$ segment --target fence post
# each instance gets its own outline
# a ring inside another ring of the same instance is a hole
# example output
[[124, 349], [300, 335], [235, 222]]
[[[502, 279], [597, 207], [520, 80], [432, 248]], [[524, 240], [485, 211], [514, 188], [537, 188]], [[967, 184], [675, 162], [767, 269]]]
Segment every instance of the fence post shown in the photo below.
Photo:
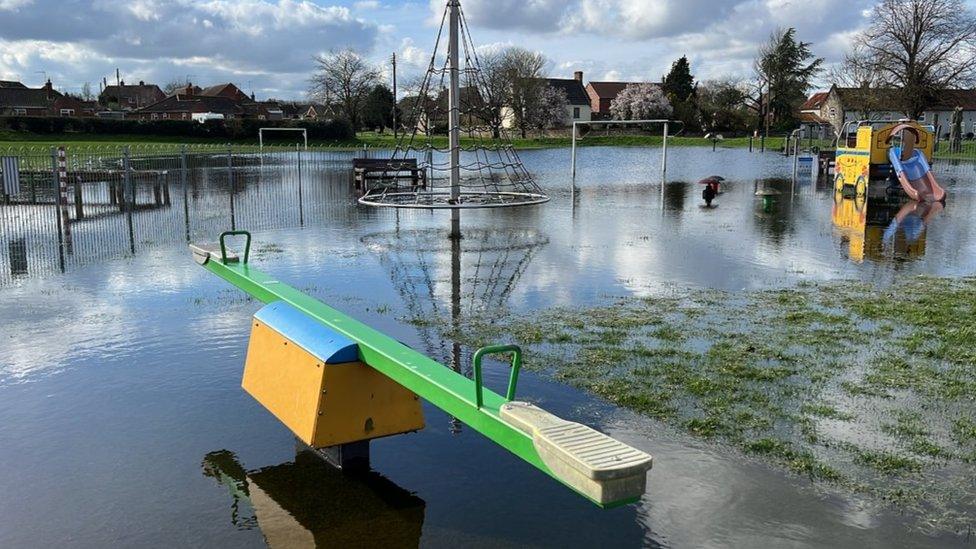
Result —
[[750, 153], [753, 152], [753, 147], [754, 137], [755, 136], [751, 135], [749, 137], [749, 151]]
[[297, 158], [298, 186], [298, 199], [300, 222], [300, 227], [304, 227], [303, 202], [302, 172], [302, 158], [301, 156], [302, 152], [300, 147], [296, 144]]
[[190, 232], [190, 226], [187, 182], [188, 184], [187, 169], [187, 163], [186, 144], [181, 145], [180, 154], [180, 178], [182, 190], [185, 227], [185, 234], [186, 242], [190, 242], [191, 237]]
[[132, 213], [135, 205], [136, 197], [134, 182], [132, 180], [130, 150], [128, 145], [123, 148], [123, 165], [124, 173], [122, 198], [121, 202], [126, 213], [126, 218], [130, 248], [130, 253], [134, 255], [135, 251], [134, 231]]
[[57, 173], [59, 205], [60, 214], [62, 221], [61, 226], [63, 230], [66, 250], [70, 256], [73, 252], [73, 247], [71, 231], [71, 222], [68, 208], [67, 187], [67, 166], [66, 149], [62, 146], [57, 148]]
[[80, 177], [76, 175], [74, 190], [75, 216], [76, 220], [81, 220], [84, 218], [83, 203], [83, 195]]
[[763, 133], [760, 138], [760, 145], [761, 147], [760, 152], [765, 152], [765, 145], [766, 135], [767, 134]]
[[[60, 210], [60, 205], [56, 203], [55, 208], [56, 227], [58, 247], [59, 257], [59, 266], [61, 273], [65, 272], [65, 253], [63, 235], [62, 218]], [[59, 177], [58, 149], [52, 147], [51, 152], [52, 170], [51, 175], [53, 184], [57, 184]]]
[[667, 163], [668, 143], [669, 127], [669, 123], [665, 121], [663, 132], [662, 162], [662, 185], [666, 183]]
[[235, 194], [235, 183], [233, 171], [232, 156], [232, 146], [228, 145], [227, 156], [227, 161], [228, 177], [230, 188], [230, 206], [231, 226], [231, 230], [236, 230]]

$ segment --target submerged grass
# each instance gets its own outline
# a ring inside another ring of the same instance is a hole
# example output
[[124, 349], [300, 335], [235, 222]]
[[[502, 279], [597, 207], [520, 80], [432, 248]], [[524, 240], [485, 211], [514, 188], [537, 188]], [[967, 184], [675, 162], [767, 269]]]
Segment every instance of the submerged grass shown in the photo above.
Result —
[[[601, 307], [563, 308], [501, 316], [462, 325], [444, 335], [472, 346], [507, 340], [527, 347], [527, 365], [620, 405], [676, 426], [696, 436], [725, 442], [812, 479], [831, 482], [911, 508], [925, 517], [924, 523], [950, 529], [971, 529], [976, 488], [960, 480], [959, 474], [973, 475], [976, 458], [976, 416], [972, 413], [976, 390], [976, 279], [937, 279], [922, 277], [903, 282], [895, 292], [860, 283], [806, 284], [791, 289], [746, 293], [696, 292], [665, 299], [623, 298]], [[439, 325], [424, 319], [425, 328]]]

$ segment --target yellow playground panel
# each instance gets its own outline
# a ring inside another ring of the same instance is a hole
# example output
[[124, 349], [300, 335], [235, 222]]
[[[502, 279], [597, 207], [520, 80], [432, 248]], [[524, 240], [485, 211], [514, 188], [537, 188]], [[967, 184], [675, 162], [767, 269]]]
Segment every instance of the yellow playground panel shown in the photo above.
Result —
[[881, 128], [868, 123], [858, 126], [853, 146], [837, 148], [836, 155], [834, 188], [836, 192], [842, 193], [847, 197], [864, 197], [868, 195], [870, 182], [874, 180], [885, 179], [890, 172], [890, 163], [887, 155], [891, 146], [889, 141], [893, 130], [902, 125], [911, 126], [918, 131], [917, 149], [923, 152], [927, 160], [931, 162], [934, 149], [934, 136], [929, 130], [915, 122], [902, 122], [885, 123]]
[[253, 318], [242, 385], [245, 390], [289, 428], [300, 440], [313, 447], [328, 447], [419, 430], [425, 426], [419, 398], [413, 393], [359, 360], [357, 344], [320, 324], [308, 321], [304, 313], [282, 301], [263, 307]]

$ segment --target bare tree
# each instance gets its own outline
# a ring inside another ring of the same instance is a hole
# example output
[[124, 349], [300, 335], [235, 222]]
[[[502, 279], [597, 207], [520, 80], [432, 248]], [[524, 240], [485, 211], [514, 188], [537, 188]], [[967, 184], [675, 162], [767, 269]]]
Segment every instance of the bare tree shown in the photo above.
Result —
[[976, 17], [963, 0], [884, 0], [874, 8], [871, 27], [865, 32], [861, 43], [871, 69], [876, 72], [881, 83], [898, 89], [900, 108], [913, 118], [919, 117], [936, 99], [942, 90], [973, 85], [976, 81], [976, 65], [973, 61], [976, 50]]
[[892, 95], [891, 91], [885, 84], [877, 68], [867, 53], [863, 44], [855, 43], [850, 51], [846, 54], [843, 62], [833, 67], [828, 74], [829, 80], [837, 86], [843, 88], [847, 88], [847, 95], [857, 97], [851, 104], [844, 107], [855, 111], [858, 119], [870, 119], [877, 118], [884, 110], [890, 110]]
[[354, 129], [359, 129], [361, 121], [361, 110], [370, 92], [380, 81], [381, 71], [355, 52], [349, 49], [336, 51], [314, 57], [316, 68], [311, 80], [310, 95], [320, 102], [327, 104], [337, 103], [341, 114], [351, 123]]
[[486, 53], [480, 56], [480, 76], [478, 80], [478, 94], [480, 98], [480, 103], [477, 110], [479, 119], [490, 128], [493, 138], [499, 139], [503, 123], [503, 110], [507, 103], [511, 90], [511, 85], [507, 78], [507, 72], [506, 55], [504, 51]]
[[82, 87], [80, 96], [82, 100], [87, 101], [93, 101], [96, 97], [92, 90], [90, 82], [85, 82]]
[[548, 83], [543, 79], [543, 73], [549, 61], [541, 54], [517, 47], [513, 47], [505, 51], [501, 73], [503, 80], [509, 89], [506, 103], [523, 138], [527, 137], [527, 131], [532, 125], [532, 114], [538, 107]]
[[179, 92], [183, 91], [189, 84], [190, 82], [174, 78], [162, 87], [163, 91], [166, 95], [172, 95]]

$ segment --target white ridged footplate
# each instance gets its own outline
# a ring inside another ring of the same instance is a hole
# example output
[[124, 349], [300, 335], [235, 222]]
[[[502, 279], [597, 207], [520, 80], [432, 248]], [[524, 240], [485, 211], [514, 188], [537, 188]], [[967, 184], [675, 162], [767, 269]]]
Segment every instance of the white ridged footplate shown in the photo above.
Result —
[[501, 406], [500, 415], [503, 420], [532, 436], [534, 446], [549, 469], [565, 482], [598, 503], [607, 504], [639, 498], [645, 491], [647, 471], [652, 467], [652, 456], [616, 440], [585, 425], [564, 420], [529, 403], [521, 402], [508, 402]]
[[[194, 243], [189, 246], [195, 260], [198, 264], [203, 265], [211, 258], [222, 259], [220, 244], [204, 243]], [[226, 254], [227, 262], [232, 263], [238, 262], [239, 258], [234, 252], [227, 250]]]

